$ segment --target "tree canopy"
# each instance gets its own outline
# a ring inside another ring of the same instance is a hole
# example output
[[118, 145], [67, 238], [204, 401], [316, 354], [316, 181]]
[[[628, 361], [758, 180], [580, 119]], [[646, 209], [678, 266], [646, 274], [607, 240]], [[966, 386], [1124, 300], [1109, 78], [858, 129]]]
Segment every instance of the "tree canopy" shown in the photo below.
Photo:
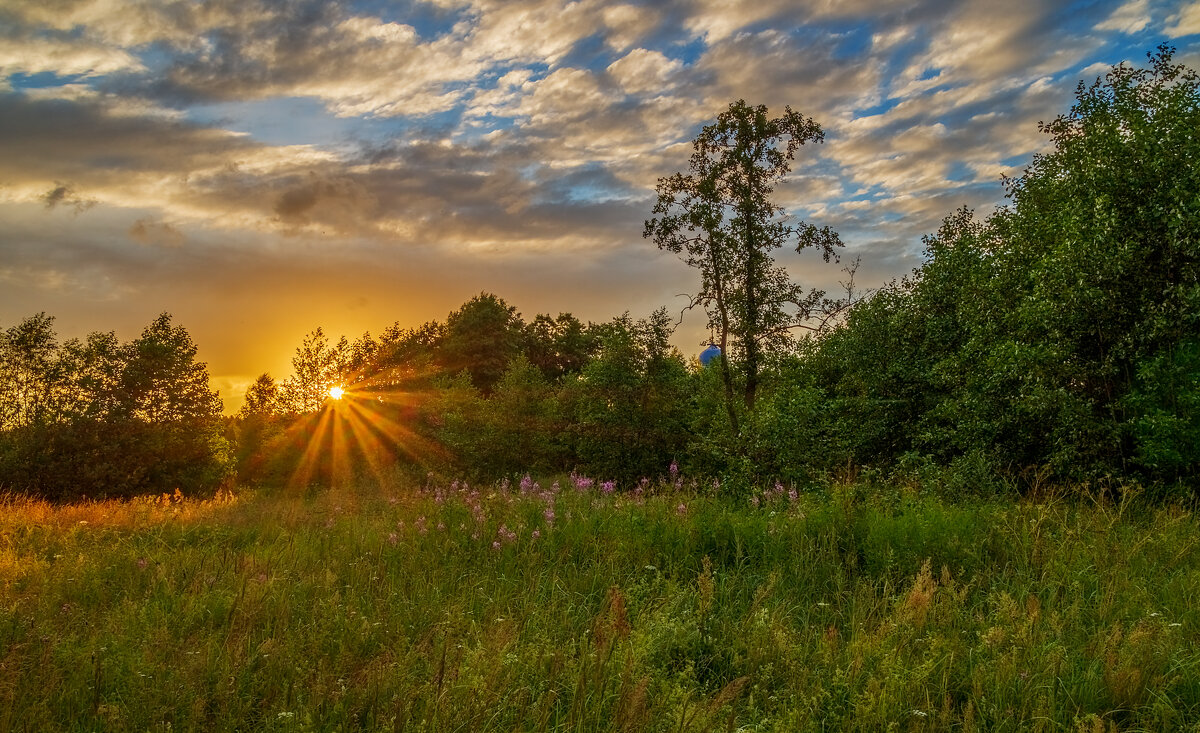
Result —
[[766, 106], [751, 106], [739, 99], [696, 136], [687, 174], [679, 173], [659, 180], [653, 218], [645, 223], [644, 236], [653, 240], [658, 247], [681, 255], [684, 262], [700, 271], [701, 284], [689, 307], [703, 307], [725, 357], [721, 362], [730, 420], [736, 427], [738, 420], [733, 403], [735, 387], [730, 358], [740, 360], [743, 402], [747, 410], [754, 407], [764, 354], [790, 341], [793, 328], [815, 328], [810, 319], [835, 307], [819, 289], [805, 292], [773, 258], [771, 252], [789, 242], [798, 250], [816, 248], [827, 262], [842, 244], [835, 231], [804, 223], [792, 224], [771, 196], [775, 185], [788, 174], [797, 149], [805, 143], [823, 141], [820, 125], [787, 107], [782, 117], [770, 118]]

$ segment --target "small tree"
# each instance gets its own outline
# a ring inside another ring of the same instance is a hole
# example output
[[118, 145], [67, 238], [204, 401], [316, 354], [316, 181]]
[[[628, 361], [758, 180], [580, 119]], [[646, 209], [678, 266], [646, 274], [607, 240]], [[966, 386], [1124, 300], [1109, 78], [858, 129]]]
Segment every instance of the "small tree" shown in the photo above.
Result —
[[819, 330], [842, 305], [815, 289], [805, 293], [774, 260], [770, 252], [792, 241], [798, 251], [815, 247], [827, 262], [842, 244], [835, 231], [803, 223], [791, 224], [771, 197], [775, 184], [785, 177], [799, 145], [824, 140], [820, 125], [786, 107], [782, 117], [769, 118], [766, 106], [751, 107], [739, 99], [694, 139], [689, 175], [678, 173], [658, 181], [654, 218], [646, 221], [644, 235], [661, 248], [681, 255], [684, 261], [701, 272], [701, 286], [687, 308], [702, 306], [709, 316], [709, 327], [717, 333], [724, 356], [721, 365], [728, 415], [736, 434], [738, 423], [731, 356], [742, 363], [742, 400], [747, 410], [755, 406], [763, 355], [789, 342], [794, 328]]
[[283, 411], [295, 414], [318, 412], [329, 397], [330, 388], [338, 385], [346, 378], [349, 368], [351, 347], [345, 336], [332, 346], [321, 327], [307, 334], [292, 360], [294, 374], [283, 382], [278, 403]]

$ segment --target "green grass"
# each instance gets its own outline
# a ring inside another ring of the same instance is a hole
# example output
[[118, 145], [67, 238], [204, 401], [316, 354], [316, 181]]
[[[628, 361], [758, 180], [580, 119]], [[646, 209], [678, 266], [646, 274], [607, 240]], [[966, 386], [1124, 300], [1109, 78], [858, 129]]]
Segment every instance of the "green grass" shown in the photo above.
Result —
[[929, 498], [871, 499], [861, 486], [819, 495], [769, 495], [750, 501], [651, 487], [645, 497], [577, 490], [564, 478], [547, 521], [547, 491], [395, 486], [383, 490], [258, 494], [201, 502], [175, 498], [56, 507], [13, 497], [0, 506], [0, 731], [15, 730], [574, 730], [1167, 730], [1200, 726], [1200, 526], [1180, 509], [1089, 502], [953, 505]]

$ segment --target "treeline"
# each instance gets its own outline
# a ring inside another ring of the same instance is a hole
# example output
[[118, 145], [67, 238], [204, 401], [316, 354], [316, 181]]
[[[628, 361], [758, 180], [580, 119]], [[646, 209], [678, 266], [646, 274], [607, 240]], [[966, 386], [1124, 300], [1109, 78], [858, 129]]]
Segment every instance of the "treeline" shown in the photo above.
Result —
[[[1170, 49], [1162, 47], [1146, 68], [1119, 66], [1091, 86], [1080, 84], [1072, 110], [1041, 127], [1053, 144], [1017, 178], [1006, 180], [1010, 202], [982, 221], [964, 209], [948, 217], [937, 233], [926, 238], [926, 264], [853, 306], [842, 323], [803, 340], [781, 339], [766, 327], [769, 290], [759, 287], [756, 312], [747, 308], [750, 278], [771, 281], [761, 252], [738, 247], [737, 220], [710, 216], [721, 207], [748, 211], [755, 202], [699, 199], [732, 164], [712, 165], [711, 148], [751, 147], [735, 138], [757, 124], [770, 143], [790, 119], [766, 120], [764, 109], [731, 104], [729, 130], [714, 125], [697, 138], [693, 177], [674, 176], [647, 232], [682, 231], [707, 284], [724, 275], [727, 298], [742, 309], [709, 312], [735, 322], [724, 370], [688, 365], [666, 346], [671, 321], [661, 312], [647, 320], [562, 328], [575, 348], [554, 341], [555, 327], [572, 319], [541, 316], [528, 326], [496, 296], [482, 295], [439, 324], [382, 340], [412, 373], [439, 373], [419, 411], [429, 438], [449, 448], [457, 468], [492, 477], [527, 470], [579, 470], [630, 481], [676, 462], [692, 471], [745, 483], [778, 479], [802, 483], [835, 473], [867, 471], [897, 481], [917, 481], [957, 495], [1035, 489], [1046, 482], [1103, 488], [1137, 482], [1189, 494], [1196, 489], [1200, 458], [1200, 84], [1194, 71], [1172, 63]], [[759, 230], [767, 240], [775, 207], [766, 204]], [[699, 230], [710, 233], [708, 250], [693, 249]]]
[[[308, 335], [293, 357], [293, 374], [281, 382], [264, 373], [251, 387], [239, 416], [239, 473], [241, 480], [279, 483], [291, 480], [314, 440], [321, 440], [320, 415], [335, 417], [352, 442], [347, 451], [384, 453], [384, 459], [477, 479], [495, 479], [520, 473], [583, 471], [625, 481], [665, 471], [672, 458], [683, 454], [688, 441], [696, 375], [669, 341], [674, 326], [664, 309], [636, 321], [626, 314], [606, 323], [584, 323], [567, 313], [537, 316], [529, 322], [499, 296], [482, 292], [447, 317], [410, 330], [395, 325], [378, 336], [332, 342], [319, 328]], [[315, 475], [326, 479], [337, 458], [330, 445]], [[355, 455], [355, 460], [363, 470], [381, 460], [378, 455]], [[334, 386], [346, 391], [340, 400], [329, 395]]]
[[1007, 181], [1010, 204], [981, 222], [965, 209], [947, 218], [938, 233], [926, 239], [927, 265], [854, 309], [846, 325], [807, 347], [793, 363], [787, 391], [802, 403], [816, 405], [809, 444], [824, 445], [846, 463], [925, 471], [949, 466], [976, 485], [992, 477], [1012, 477], [1026, 486], [1043, 480], [1100, 485], [1136, 481], [1195, 491], [1200, 470], [1200, 88], [1195, 71], [1171, 63], [1171, 49], [1160, 48], [1147, 68], [1116, 67], [1103, 81], [1079, 88], [1071, 112], [1041, 126], [1054, 148], [1036, 157], [1021, 177]]
[[[702, 292], [692, 300], [722, 332], [725, 356], [706, 369], [669, 346], [673, 320], [666, 312], [585, 324], [567, 313], [527, 321], [501, 297], [483, 292], [439, 322], [333, 342], [318, 328], [299, 346], [288, 378], [259, 377], [238, 417], [221, 426], [218, 404], [186, 333], [162, 317], [132, 344], [119, 345], [110, 333], [57, 346], [44, 315], [5, 331], [0, 389], [5, 397], [0, 449], [0, 486], [62, 497], [211, 486], [226, 477], [267, 484], [329, 482], [342, 473], [396, 466], [487, 480], [531, 472], [579, 472], [629, 488], [676, 468], [733, 487], [779, 481], [804, 486], [834, 476], [866, 475], [961, 496], [1036, 490], [1046, 484], [1100, 488], [1143, 484], [1167, 495], [1194, 498], [1200, 472], [1200, 84], [1194, 72], [1171, 62], [1171, 50], [1161, 47], [1147, 68], [1118, 67], [1091, 86], [1080, 85], [1072, 110], [1042, 127], [1053, 145], [1008, 185], [1009, 204], [983, 220], [959, 210], [926, 240], [926, 263], [846, 310], [817, 291], [805, 294], [773, 266], [769, 250], [788, 239], [833, 255], [837, 235], [810, 226], [790, 227], [768, 197], [796, 145], [765, 166], [753, 153], [773, 147], [782, 134], [817, 141], [820, 127], [790, 112], [777, 120], [738, 101], [697, 139], [691, 174], [660, 181], [660, 201], [646, 234], [702, 270]], [[847, 315], [801, 340], [785, 328], [817, 313]]]
[[0, 333], [0, 491], [19, 491], [57, 500], [72, 500], [87, 496], [121, 496], [179, 490], [188, 493], [211, 493], [232, 475], [231, 452], [221, 414], [222, 404], [216, 392], [210, 389], [206, 367], [195, 360], [196, 348], [184, 327], [173, 325], [169, 315], [160, 315], [133, 342], [121, 343], [113, 333], [93, 333], [84, 340], [57, 341], [51, 317], [39, 313]]

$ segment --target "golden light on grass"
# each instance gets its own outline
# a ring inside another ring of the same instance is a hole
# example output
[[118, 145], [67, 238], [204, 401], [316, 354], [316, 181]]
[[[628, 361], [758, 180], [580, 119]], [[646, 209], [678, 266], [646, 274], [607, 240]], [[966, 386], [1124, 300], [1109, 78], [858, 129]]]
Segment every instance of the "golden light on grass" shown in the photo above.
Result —
[[329, 397], [335, 400], [339, 400], [343, 398], [345, 391], [341, 386], [334, 386], [329, 389]]

